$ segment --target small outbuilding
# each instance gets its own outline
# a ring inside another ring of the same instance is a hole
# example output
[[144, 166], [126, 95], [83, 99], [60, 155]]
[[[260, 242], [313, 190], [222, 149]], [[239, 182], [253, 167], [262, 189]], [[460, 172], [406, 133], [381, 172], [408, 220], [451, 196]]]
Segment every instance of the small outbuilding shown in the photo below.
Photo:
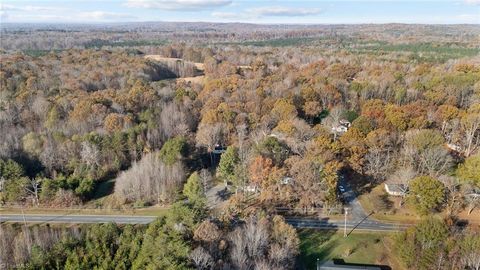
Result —
[[338, 124], [332, 127], [332, 132], [339, 133], [343, 133], [347, 132], [350, 127], [351, 127], [351, 123], [348, 120], [342, 119], [340, 120], [339, 120]]
[[387, 193], [392, 196], [403, 196], [405, 195], [407, 190], [407, 186], [403, 184], [389, 184], [385, 183], [384, 186]]
[[462, 151], [462, 147], [458, 145], [452, 143], [448, 143], [446, 144], [447, 148], [448, 148], [453, 151], [457, 152], [461, 152]]
[[248, 185], [244, 187], [244, 191], [248, 193], [256, 193], [260, 191], [260, 187], [259, 189], [258, 185], [250, 184], [252, 185]]
[[285, 177], [281, 180], [281, 184], [284, 185], [289, 185], [293, 183], [293, 178], [291, 177]]

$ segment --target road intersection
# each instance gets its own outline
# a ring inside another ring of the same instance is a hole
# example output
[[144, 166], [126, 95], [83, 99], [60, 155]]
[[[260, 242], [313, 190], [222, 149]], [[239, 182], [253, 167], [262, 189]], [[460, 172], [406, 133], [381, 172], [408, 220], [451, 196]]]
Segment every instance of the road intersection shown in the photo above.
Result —
[[[344, 176], [340, 176], [339, 184], [343, 186], [345, 190], [342, 194], [343, 198], [348, 209], [348, 215], [346, 224], [344, 220], [332, 220], [328, 218], [312, 219], [314, 218], [286, 217], [286, 222], [297, 228], [307, 228], [331, 230], [334, 229], [345, 229], [345, 224], [348, 231], [358, 230], [377, 231], [400, 231], [405, 229], [412, 225], [405, 224], [389, 223], [377, 221], [369, 218], [357, 198], [355, 193], [345, 180]], [[110, 222], [120, 224], [147, 224], [155, 220], [157, 216], [140, 216], [118, 215], [72, 215], [68, 214], [64, 215], [38, 214], [0, 214], [0, 223], [8, 222], [17, 223], [69, 223], [73, 224], [90, 223], [108, 223]]]

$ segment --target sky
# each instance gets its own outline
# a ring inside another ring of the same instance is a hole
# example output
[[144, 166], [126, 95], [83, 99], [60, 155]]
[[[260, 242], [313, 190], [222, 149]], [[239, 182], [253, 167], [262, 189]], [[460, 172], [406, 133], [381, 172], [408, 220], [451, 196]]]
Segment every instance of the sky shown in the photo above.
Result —
[[33, 23], [94, 23], [117, 22], [165, 21], [242, 22], [268, 24], [341, 24], [376, 23], [410, 23], [433, 24], [480, 24], [480, 0], [445, 0], [441, 1], [381, 0], [372, 1], [354, 0], [346, 1], [300, 0], [294, 1], [268, 0], [67, 0], [63, 1], [55, 0], [0, 0], [0, 23], [14, 22]]

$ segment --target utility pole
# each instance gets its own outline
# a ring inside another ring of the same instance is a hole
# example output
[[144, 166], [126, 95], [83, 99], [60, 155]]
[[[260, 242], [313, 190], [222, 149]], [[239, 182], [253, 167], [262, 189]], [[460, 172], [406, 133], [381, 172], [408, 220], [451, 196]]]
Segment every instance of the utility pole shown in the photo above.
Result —
[[26, 220], [23, 207], [23, 204], [21, 204], [21, 211], [24, 223], [25, 236], [25, 240], [27, 247], [28, 250], [30, 251], [32, 244], [31, 246], [31, 241], [30, 236], [29, 229], [28, 229]]
[[347, 221], [348, 209], [346, 206], [344, 209], [344, 237], [347, 237], [347, 230], [346, 225], [347, 227]]

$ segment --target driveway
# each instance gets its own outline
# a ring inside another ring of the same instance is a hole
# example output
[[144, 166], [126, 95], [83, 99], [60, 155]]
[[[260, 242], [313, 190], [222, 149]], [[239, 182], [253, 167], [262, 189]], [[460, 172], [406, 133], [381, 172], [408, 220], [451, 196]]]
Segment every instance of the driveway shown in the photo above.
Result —
[[353, 221], [361, 221], [367, 218], [368, 216], [358, 199], [357, 195], [353, 190], [346, 180], [346, 179], [345, 175], [340, 175], [339, 180], [339, 185], [343, 186], [345, 190], [346, 191], [342, 194], [345, 202], [345, 207], [348, 207], [348, 217]]
[[223, 183], [220, 183], [207, 190], [206, 194], [207, 200], [207, 205], [210, 209], [214, 210], [215, 209], [219, 209], [223, 207], [230, 196], [231, 194], [228, 190]]

